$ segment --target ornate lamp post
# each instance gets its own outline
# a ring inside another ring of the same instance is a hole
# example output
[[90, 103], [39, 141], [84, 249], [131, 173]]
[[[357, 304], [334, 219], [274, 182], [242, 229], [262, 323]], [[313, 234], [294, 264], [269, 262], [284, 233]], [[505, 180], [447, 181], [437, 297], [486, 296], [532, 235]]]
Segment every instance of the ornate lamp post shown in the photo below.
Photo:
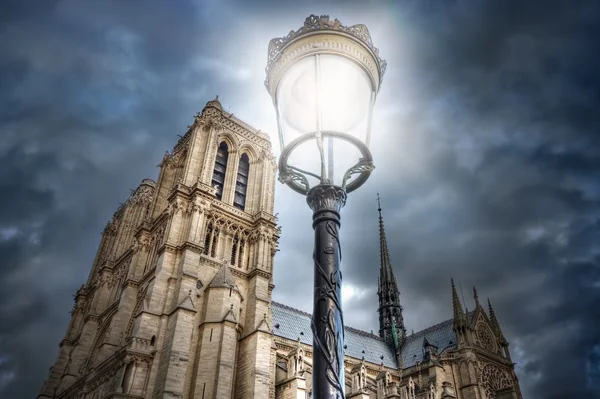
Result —
[[[374, 168], [369, 146], [372, 111], [387, 63], [380, 58], [365, 25], [344, 26], [337, 20], [332, 20], [327, 16], [310, 15], [299, 30], [290, 32], [286, 37], [273, 39], [269, 42], [266, 86], [273, 100], [277, 114], [281, 153], [279, 161], [279, 180], [307, 198], [307, 203], [313, 211], [313, 227], [315, 232], [314, 265], [314, 307], [311, 325], [313, 336], [313, 397], [317, 399], [344, 398], [344, 335], [341, 296], [342, 275], [340, 270], [341, 250], [339, 239], [340, 211], [345, 204], [347, 194], [364, 184]], [[317, 184], [311, 187], [308, 179], [315, 179]]]

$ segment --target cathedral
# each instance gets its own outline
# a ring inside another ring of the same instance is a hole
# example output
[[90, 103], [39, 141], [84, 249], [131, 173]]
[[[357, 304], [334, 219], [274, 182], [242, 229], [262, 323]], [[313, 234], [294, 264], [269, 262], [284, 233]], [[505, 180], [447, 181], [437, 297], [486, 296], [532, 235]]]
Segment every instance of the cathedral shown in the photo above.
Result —
[[[123, 398], [210, 399], [243, 398], [311, 399], [312, 348], [311, 315], [272, 300], [274, 262], [280, 231], [273, 213], [276, 166], [268, 136], [223, 110], [218, 99], [210, 101], [170, 152], [162, 160], [157, 182], [145, 178], [107, 224], [87, 280], [76, 293], [71, 318], [57, 357], [37, 398], [86, 399]], [[379, 210], [380, 259], [379, 296], [379, 335], [346, 326], [344, 343], [346, 398], [362, 399], [495, 399], [522, 398], [506, 340], [490, 302], [485, 310], [474, 289], [475, 310], [462, 309], [453, 281], [448, 288], [448, 312], [452, 301], [452, 317], [422, 331], [406, 334], [397, 282], [392, 269], [380, 205]]]

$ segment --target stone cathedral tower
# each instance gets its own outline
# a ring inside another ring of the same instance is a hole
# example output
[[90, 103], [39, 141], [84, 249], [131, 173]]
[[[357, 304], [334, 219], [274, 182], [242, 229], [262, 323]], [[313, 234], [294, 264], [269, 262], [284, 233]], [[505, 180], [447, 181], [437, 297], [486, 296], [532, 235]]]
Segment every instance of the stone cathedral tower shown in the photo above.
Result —
[[273, 213], [274, 200], [275, 164], [268, 137], [223, 110], [217, 98], [209, 102], [171, 152], [166, 153], [161, 163], [157, 183], [147, 178], [118, 210], [106, 227], [87, 282], [76, 293], [72, 317], [55, 362], [38, 398], [230, 398], [269, 398], [274, 394], [274, 357], [270, 310], [273, 264], [279, 233]]
[[[223, 110], [217, 98], [209, 102], [171, 152], [164, 154], [157, 183], [146, 178], [114, 215], [102, 233], [102, 239], [87, 282], [76, 293], [72, 317], [56, 358], [38, 399], [306, 399], [312, 397], [312, 345], [311, 314], [271, 301], [273, 264], [280, 232], [273, 214], [276, 167], [268, 137]], [[378, 289], [380, 322], [379, 336], [345, 325], [344, 365], [347, 399], [523, 399], [506, 339], [489, 301], [486, 313], [474, 289], [474, 311], [464, 311], [452, 281], [447, 301], [439, 305], [453, 310], [453, 317], [415, 333], [406, 334], [397, 282], [392, 268], [380, 203], [379, 207], [380, 268]]]

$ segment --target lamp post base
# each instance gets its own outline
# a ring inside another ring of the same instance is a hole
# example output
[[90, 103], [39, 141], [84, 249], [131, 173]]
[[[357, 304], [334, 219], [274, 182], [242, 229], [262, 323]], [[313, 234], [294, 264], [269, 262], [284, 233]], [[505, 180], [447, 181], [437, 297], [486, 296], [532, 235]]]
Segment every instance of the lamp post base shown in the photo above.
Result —
[[318, 399], [344, 399], [344, 329], [341, 299], [341, 292], [342, 274], [340, 270], [341, 248], [339, 239], [340, 217], [340, 211], [346, 201], [346, 190], [340, 187], [326, 184], [321, 184], [310, 189], [307, 194], [307, 203], [313, 211], [313, 228], [315, 232], [315, 243], [313, 256], [314, 264], [314, 305], [311, 326], [313, 334], [313, 380], [312, 384], [313, 398]]

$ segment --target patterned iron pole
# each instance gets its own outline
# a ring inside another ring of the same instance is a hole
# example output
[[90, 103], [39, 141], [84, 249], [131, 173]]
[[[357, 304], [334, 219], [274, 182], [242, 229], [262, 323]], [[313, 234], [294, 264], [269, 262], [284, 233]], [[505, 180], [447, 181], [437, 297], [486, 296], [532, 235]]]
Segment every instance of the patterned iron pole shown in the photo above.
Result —
[[[374, 46], [368, 28], [363, 23], [345, 27], [338, 19], [333, 19], [326, 15], [310, 15], [298, 30], [289, 32], [286, 36], [272, 39], [269, 43], [265, 85], [273, 100], [277, 115], [281, 153], [279, 161], [279, 181], [301, 194], [307, 196], [307, 203], [313, 211], [313, 228], [315, 232], [314, 263], [314, 306], [311, 326], [313, 334], [313, 399], [344, 399], [344, 331], [341, 298], [342, 275], [340, 270], [341, 250], [339, 239], [340, 211], [345, 204], [347, 194], [355, 190], [365, 183], [374, 168], [372, 156], [369, 149], [372, 110], [388, 63], [379, 56], [379, 50]], [[348, 81], [334, 83], [339, 88], [350, 86], [360, 88], [357, 92], [366, 95], [367, 91], [363, 91], [365, 79], [370, 83], [369, 98], [363, 96], [367, 126], [365, 132], [353, 131], [349, 132], [328, 130], [336, 124], [322, 124], [323, 113], [329, 110], [318, 100], [315, 109], [315, 123], [298, 123], [304, 116], [301, 103], [289, 102], [294, 95], [295, 84], [306, 85], [295, 71], [303, 71], [307, 61], [314, 62], [314, 76], [309, 73], [305, 78], [314, 80], [317, 100], [321, 98], [320, 87], [323, 69], [321, 63], [327, 60], [344, 63], [363, 77], [354, 80], [355, 74], [348, 77]], [[342, 141], [354, 146], [361, 154], [357, 163], [346, 171], [334, 186], [331, 166], [328, 174], [326, 166], [330, 166], [334, 154], [329, 152], [327, 160], [324, 155], [322, 139], [327, 139], [330, 145]], [[288, 164], [288, 158], [301, 144], [316, 140], [321, 156], [321, 175]], [[319, 179], [320, 185], [310, 188], [308, 177]]]
[[314, 261], [314, 305], [311, 326], [313, 334], [313, 364], [312, 383], [313, 399], [345, 399], [344, 366], [344, 328], [341, 295], [342, 274], [340, 269], [341, 253], [341, 247], [339, 239], [340, 217], [340, 211], [346, 201], [346, 190], [340, 187], [325, 184], [321, 184], [310, 189], [307, 194], [307, 203], [313, 211], [313, 227], [315, 234], [315, 241], [313, 257]]

